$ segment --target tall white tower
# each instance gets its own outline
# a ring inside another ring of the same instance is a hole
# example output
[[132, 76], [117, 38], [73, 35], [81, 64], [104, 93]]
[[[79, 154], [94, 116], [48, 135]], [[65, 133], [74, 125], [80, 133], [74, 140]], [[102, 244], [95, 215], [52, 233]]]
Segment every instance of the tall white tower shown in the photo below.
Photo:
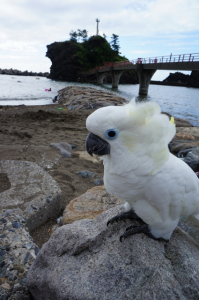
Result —
[[99, 31], [98, 24], [100, 21], [97, 17], [96, 21], [97, 23], [97, 27], [96, 36], [98, 36], [99, 35]]

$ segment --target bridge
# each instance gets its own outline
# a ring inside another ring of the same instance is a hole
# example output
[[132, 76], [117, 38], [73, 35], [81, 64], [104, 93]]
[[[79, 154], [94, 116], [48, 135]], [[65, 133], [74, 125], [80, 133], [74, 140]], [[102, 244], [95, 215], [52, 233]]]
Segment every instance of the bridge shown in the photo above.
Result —
[[186, 71], [199, 70], [199, 53], [192, 54], [183, 54], [177, 55], [161, 56], [150, 58], [139, 58], [135, 60], [129, 61], [116, 62], [114, 63], [104, 62], [102, 66], [94, 68], [88, 72], [89, 75], [96, 74], [97, 78], [97, 84], [102, 84], [105, 77], [109, 74], [111, 74], [112, 80], [112, 88], [117, 88], [119, 83], [120, 78], [123, 72], [127, 70], [136, 70], [138, 75], [139, 81], [139, 95], [147, 95], [150, 81], [156, 70], [167, 70]]

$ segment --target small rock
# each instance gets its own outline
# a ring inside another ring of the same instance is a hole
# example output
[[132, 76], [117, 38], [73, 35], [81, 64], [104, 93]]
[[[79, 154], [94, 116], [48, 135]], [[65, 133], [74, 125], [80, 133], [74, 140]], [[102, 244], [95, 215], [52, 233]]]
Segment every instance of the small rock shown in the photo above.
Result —
[[5, 276], [6, 268], [2, 268], [0, 272], [0, 278], [3, 278]]
[[0, 251], [0, 256], [2, 256], [6, 254], [7, 253], [1, 250]]
[[9, 216], [13, 213], [13, 209], [8, 209], [7, 211], [6, 209], [5, 216]]
[[0, 300], [7, 300], [8, 298], [7, 299], [7, 294], [5, 295], [4, 293], [0, 298]]
[[21, 282], [24, 286], [26, 283], [26, 278], [23, 278], [21, 281]]
[[3, 218], [1, 218], [0, 221], [2, 223], [7, 223], [7, 220]]
[[117, 205], [122, 203], [120, 199], [115, 196], [108, 194], [104, 186], [97, 186], [90, 189], [87, 192], [72, 200], [70, 202], [66, 207], [64, 211], [62, 221], [61, 220], [62, 225], [74, 222], [74, 221], [87, 218], [91, 219], [95, 218], [104, 211]]
[[14, 234], [13, 241], [15, 243], [20, 243], [21, 241], [20, 237], [18, 237], [20, 236], [16, 234], [15, 236]]
[[83, 159], [88, 161], [92, 161], [94, 163], [100, 163], [102, 162], [100, 158], [99, 157], [94, 155], [92, 156], [89, 155], [87, 151], [77, 151], [72, 154], [75, 155], [76, 155], [80, 158], [78, 159]]
[[61, 217], [57, 218], [57, 224], [60, 224], [62, 219], [62, 215]]
[[23, 273], [24, 271], [24, 267], [20, 266], [22, 265], [14, 264], [13, 269], [18, 271], [19, 273]]
[[11, 289], [10, 285], [7, 283], [5, 283], [1, 285], [2, 288], [7, 290]]
[[195, 172], [199, 171], [199, 147], [195, 147], [197, 148], [188, 149], [183, 151], [181, 151], [176, 155], [179, 157], [192, 168], [193, 171]]
[[24, 266], [28, 261], [28, 260], [30, 253], [28, 251], [24, 259]]
[[20, 284], [18, 283], [14, 285], [14, 289], [18, 291], [22, 290], [22, 288]]
[[31, 206], [34, 210], [38, 210], [38, 209], [35, 205], [31, 205]]
[[0, 279], [0, 284], [3, 284], [7, 282], [7, 278], [3, 277], [1, 278]]
[[195, 142], [191, 142], [177, 141], [173, 140], [169, 145], [171, 153], [176, 154], [181, 151], [184, 150], [186, 150], [190, 148], [194, 148], [199, 146], [199, 141]]
[[195, 140], [195, 137], [192, 135], [185, 132], [178, 132], [180, 133], [176, 133], [175, 137], [180, 139]]
[[5, 264], [4, 260], [3, 262], [0, 263], [0, 268], [3, 268]]
[[88, 172], [84, 170], [83, 170], [79, 172], [77, 172], [75, 173], [80, 175], [80, 177], [84, 178], [88, 177]]
[[26, 247], [29, 251], [33, 246], [33, 244], [32, 243], [28, 243], [26, 246]]
[[39, 252], [40, 250], [36, 245], [35, 247], [35, 254], [36, 256]]
[[21, 224], [18, 222], [16, 221], [12, 223], [12, 226], [17, 229], [21, 227]]
[[61, 154], [65, 156], [70, 158], [71, 156], [72, 158], [72, 146], [69, 144], [65, 142], [62, 142], [58, 143], [51, 143], [50, 146], [52, 146], [59, 150], [60, 150]]
[[196, 139], [198, 139], [199, 137], [199, 127], [177, 127], [176, 130], [177, 130], [177, 134], [180, 133], [183, 135], [184, 134], [186, 134], [192, 136]]
[[97, 187], [98, 186], [104, 184], [103, 180], [102, 180], [98, 179], [100, 180], [95, 180], [94, 183]]

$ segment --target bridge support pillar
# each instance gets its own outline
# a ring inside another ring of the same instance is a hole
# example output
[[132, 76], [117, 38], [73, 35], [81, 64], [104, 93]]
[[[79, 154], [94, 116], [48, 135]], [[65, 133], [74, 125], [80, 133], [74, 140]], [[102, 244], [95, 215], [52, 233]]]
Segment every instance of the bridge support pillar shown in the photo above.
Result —
[[156, 69], [143, 69], [143, 68], [142, 64], [138, 64], [137, 67], [137, 71], [139, 79], [139, 95], [148, 95], [148, 90], [150, 81], [152, 77], [156, 71]]
[[118, 84], [121, 76], [123, 72], [124, 71], [117, 71], [113, 70], [111, 71], [112, 83], [112, 88], [118, 88]]
[[107, 73], [106, 72], [102, 72], [102, 73], [97, 72], [96, 74], [97, 76], [97, 84], [101, 85], [102, 83], [103, 85], [103, 80], [105, 76], [106, 78]]

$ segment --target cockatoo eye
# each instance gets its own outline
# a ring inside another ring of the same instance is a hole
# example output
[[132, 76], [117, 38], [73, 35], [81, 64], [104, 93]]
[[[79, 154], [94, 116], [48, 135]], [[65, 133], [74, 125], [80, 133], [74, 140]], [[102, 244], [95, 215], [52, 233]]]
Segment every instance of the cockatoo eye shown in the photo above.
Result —
[[108, 129], [105, 134], [106, 138], [110, 140], [114, 140], [117, 136], [118, 135], [118, 131], [114, 129]]

